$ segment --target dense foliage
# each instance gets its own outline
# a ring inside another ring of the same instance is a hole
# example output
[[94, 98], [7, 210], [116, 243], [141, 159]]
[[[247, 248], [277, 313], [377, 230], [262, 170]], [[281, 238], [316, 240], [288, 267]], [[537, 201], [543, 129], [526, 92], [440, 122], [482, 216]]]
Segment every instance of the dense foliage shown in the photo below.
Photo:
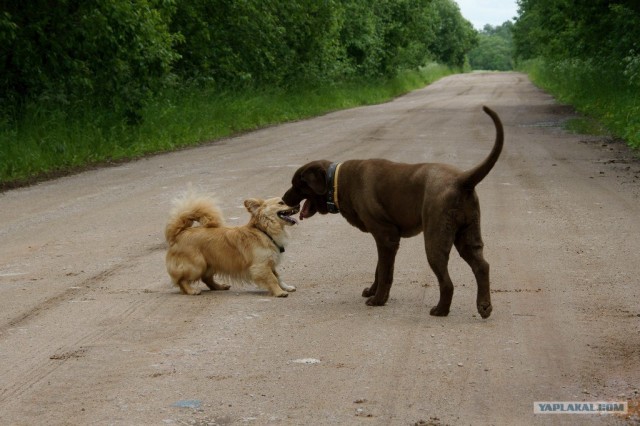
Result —
[[306, 117], [326, 111], [382, 101], [425, 85], [463, 65], [466, 53], [476, 41], [476, 33], [451, 0], [0, 0], [0, 189], [41, 176], [52, 176], [92, 164], [169, 150], [274, 123]]
[[640, 3], [636, 0], [519, 0], [519, 15], [513, 30], [517, 57], [536, 82], [556, 95], [560, 100], [573, 104], [580, 110], [597, 117], [616, 135], [625, 139], [633, 146], [640, 147]]
[[636, 0], [519, 0], [519, 16], [514, 29], [517, 55], [522, 59], [541, 57], [554, 60], [576, 59], [593, 61], [626, 71], [635, 83], [640, 83], [638, 59], [640, 55], [640, 3]]
[[476, 33], [451, 0], [95, 0], [31, 0], [0, 2], [0, 109], [5, 118], [20, 115], [26, 103], [41, 102], [65, 105], [79, 102], [110, 106], [135, 122], [144, 103], [163, 87], [188, 83], [215, 85], [219, 90], [296, 84], [302, 82], [324, 82], [356, 77], [390, 77], [405, 69], [414, 69], [430, 60], [458, 67], [463, 64], [465, 55], [475, 42]]
[[126, 112], [140, 107], [143, 99], [159, 88], [170, 71], [172, 63], [180, 57], [172, 48], [180, 36], [170, 32], [167, 23], [167, 12], [156, 8], [149, 0], [119, 1], [102, 0], [89, 2], [75, 0], [31, 0], [27, 1], [5, 1], [0, 12], [0, 93], [3, 113], [9, 108], [19, 108], [26, 102], [38, 100], [64, 104], [77, 100], [90, 98], [93, 102], [110, 105]]
[[513, 22], [507, 21], [500, 25], [494, 27], [488, 24], [484, 26], [483, 30], [479, 34], [479, 40], [478, 45], [469, 52], [469, 62], [472, 69], [479, 70], [490, 70], [507, 71], [513, 69], [513, 39], [512, 34]]

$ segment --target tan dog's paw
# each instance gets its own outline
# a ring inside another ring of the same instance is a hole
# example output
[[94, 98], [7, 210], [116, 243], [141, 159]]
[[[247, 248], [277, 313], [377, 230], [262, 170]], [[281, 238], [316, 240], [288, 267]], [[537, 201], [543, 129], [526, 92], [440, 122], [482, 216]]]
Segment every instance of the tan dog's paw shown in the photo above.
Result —
[[282, 292], [274, 294], [275, 297], [285, 298], [288, 297], [289, 293], [285, 291]]
[[282, 282], [280, 283], [280, 287], [284, 290], [288, 292], [295, 292], [297, 288], [294, 286], [288, 285]]
[[230, 289], [232, 285], [228, 284], [224, 284], [214, 283], [214, 285], [208, 285], [211, 290], [214, 291], [225, 291]]
[[209, 277], [203, 277], [202, 280], [212, 291], [221, 291], [228, 290], [231, 286], [228, 284], [220, 284], [214, 281], [213, 278]]
[[179, 282], [178, 285], [182, 293], [188, 295], [198, 295], [202, 292], [199, 288], [195, 288], [191, 286], [188, 282]]

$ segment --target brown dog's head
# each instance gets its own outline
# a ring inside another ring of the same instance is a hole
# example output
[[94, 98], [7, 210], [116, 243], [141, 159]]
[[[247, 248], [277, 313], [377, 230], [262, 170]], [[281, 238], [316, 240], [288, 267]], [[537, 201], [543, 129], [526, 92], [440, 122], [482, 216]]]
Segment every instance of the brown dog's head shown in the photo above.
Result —
[[327, 179], [327, 171], [331, 162], [326, 160], [320, 160], [308, 163], [297, 170], [292, 179], [292, 187], [286, 192], [282, 198], [285, 203], [289, 206], [297, 206], [304, 200], [306, 200], [301, 210], [300, 215], [300, 220], [311, 217], [317, 212], [324, 214], [328, 214], [327, 200], [326, 198], [328, 190]]

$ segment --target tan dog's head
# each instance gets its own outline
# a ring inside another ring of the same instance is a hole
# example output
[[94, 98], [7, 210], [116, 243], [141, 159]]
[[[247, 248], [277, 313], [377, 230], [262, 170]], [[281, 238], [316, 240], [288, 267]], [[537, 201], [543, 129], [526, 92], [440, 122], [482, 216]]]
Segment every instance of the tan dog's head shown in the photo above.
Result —
[[299, 212], [299, 207], [292, 208], [286, 205], [281, 198], [277, 197], [265, 200], [259, 199], [249, 199], [245, 200], [244, 205], [251, 215], [251, 222], [257, 224], [263, 228], [268, 229], [281, 228], [285, 225], [294, 225], [298, 223], [296, 219], [291, 216]]

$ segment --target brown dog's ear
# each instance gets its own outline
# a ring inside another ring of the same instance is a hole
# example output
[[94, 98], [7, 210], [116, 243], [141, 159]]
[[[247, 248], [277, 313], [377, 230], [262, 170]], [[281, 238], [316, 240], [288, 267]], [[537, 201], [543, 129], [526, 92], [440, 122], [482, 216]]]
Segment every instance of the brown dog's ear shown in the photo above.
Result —
[[247, 210], [251, 213], [255, 213], [260, 207], [264, 202], [263, 200], [259, 199], [255, 199], [251, 198], [253, 199], [248, 199], [244, 201], [244, 205]]
[[319, 195], [323, 195], [327, 193], [326, 172], [322, 167], [316, 164], [308, 167], [301, 173], [301, 177], [302, 181], [306, 183], [315, 193]]

